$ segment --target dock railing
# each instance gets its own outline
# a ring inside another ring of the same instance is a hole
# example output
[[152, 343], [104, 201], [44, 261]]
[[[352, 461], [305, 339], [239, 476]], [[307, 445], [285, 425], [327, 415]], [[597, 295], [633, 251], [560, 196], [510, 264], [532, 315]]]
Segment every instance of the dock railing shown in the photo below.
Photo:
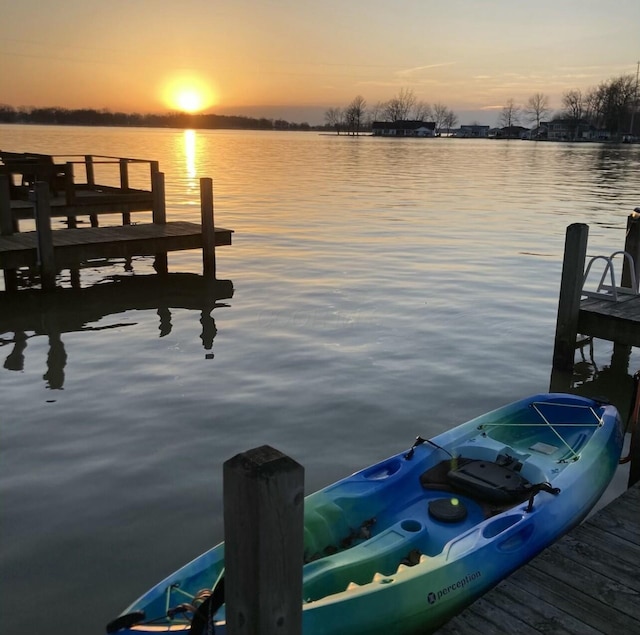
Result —
[[51, 198], [51, 212], [53, 216], [67, 217], [69, 227], [75, 227], [77, 215], [89, 215], [92, 226], [98, 226], [98, 214], [120, 212], [123, 216], [123, 224], [130, 224], [132, 211], [155, 211], [160, 201], [164, 201], [164, 193], [155, 191], [159, 185], [159, 162], [150, 160], [102, 155], [50, 155], [27, 153], [0, 152], [0, 175], [5, 174], [9, 180], [9, 204], [5, 200], [7, 191], [0, 191], [1, 205], [11, 207], [13, 230], [18, 231], [18, 221], [33, 218], [33, 209], [30, 203], [30, 196], [37, 181], [47, 182]]

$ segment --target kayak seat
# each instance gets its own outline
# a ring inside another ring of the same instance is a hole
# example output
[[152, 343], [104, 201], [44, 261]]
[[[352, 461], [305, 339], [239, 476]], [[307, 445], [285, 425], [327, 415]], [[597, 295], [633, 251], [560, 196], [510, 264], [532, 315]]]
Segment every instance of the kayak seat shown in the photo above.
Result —
[[519, 473], [519, 462], [501, 456], [494, 461], [471, 459], [459, 457], [452, 465], [452, 460], [443, 460], [422, 474], [419, 481], [424, 489], [455, 493], [469, 497], [480, 505], [485, 517], [488, 518], [527, 500], [530, 496], [533, 485]]
[[529, 497], [532, 484], [519, 473], [520, 464], [514, 461], [504, 460], [497, 462], [478, 460], [472, 460], [465, 464], [450, 470], [447, 474], [447, 479], [453, 488], [474, 498], [497, 504], [505, 504], [521, 502]]

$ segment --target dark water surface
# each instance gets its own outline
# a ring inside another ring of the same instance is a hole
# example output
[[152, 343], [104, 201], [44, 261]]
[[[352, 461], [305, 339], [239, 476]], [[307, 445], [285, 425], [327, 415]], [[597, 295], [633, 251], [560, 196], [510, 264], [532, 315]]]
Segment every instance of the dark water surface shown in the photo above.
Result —
[[[2, 300], [0, 342], [0, 621], [1, 632], [101, 633], [105, 623], [157, 580], [222, 538], [222, 462], [239, 452], [267, 443], [304, 464], [308, 492], [410, 445], [415, 435], [429, 436], [507, 402], [548, 388], [565, 228], [574, 221], [590, 225], [589, 255], [608, 254], [622, 248], [627, 215], [640, 203], [640, 147], [445, 139], [395, 140], [278, 133], [0, 126], [2, 150], [123, 156], [157, 160], [166, 174], [168, 220], [199, 220], [198, 178], [214, 179], [217, 225], [235, 229], [233, 246], [218, 250], [218, 278], [232, 281], [202, 296], [200, 252], [169, 254], [169, 270], [192, 275], [172, 279], [167, 290], [157, 288], [150, 258], [114, 263], [81, 271], [82, 292], [60, 306], [20, 307], [18, 301]], [[614, 351], [611, 343], [597, 342], [577, 367], [575, 390], [605, 394], [626, 410], [630, 375], [640, 367], [640, 354]], [[136, 276], [132, 286], [109, 291], [113, 275]], [[132, 172], [132, 185], [146, 176]]]

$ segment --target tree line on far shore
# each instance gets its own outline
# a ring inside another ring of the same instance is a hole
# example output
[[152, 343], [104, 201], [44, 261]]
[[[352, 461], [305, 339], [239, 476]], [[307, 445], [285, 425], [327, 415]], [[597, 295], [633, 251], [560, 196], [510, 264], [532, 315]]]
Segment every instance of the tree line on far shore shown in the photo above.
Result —
[[158, 127], [189, 129], [228, 129], [251, 130], [310, 130], [314, 128], [308, 123], [294, 123], [281, 119], [255, 118], [244, 116], [232, 116], [212, 114], [193, 114], [174, 112], [163, 114], [149, 114], [114, 112], [107, 109], [67, 109], [59, 107], [26, 107], [16, 108], [0, 104], [0, 123], [10, 123], [56, 125]]
[[452, 130], [457, 124], [458, 118], [452, 110], [442, 103], [430, 104], [417, 98], [412, 90], [403, 88], [397, 95], [385, 102], [377, 102], [372, 108], [367, 108], [367, 101], [360, 95], [356, 96], [345, 108], [328, 108], [325, 113], [325, 122], [328, 127], [334, 129], [338, 134], [342, 132], [353, 135], [371, 131], [372, 124], [377, 121], [386, 122], [409, 121], [428, 121], [436, 123], [436, 133], [446, 130]]
[[[563, 119], [573, 123], [573, 128], [577, 133], [580, 123], [586, 123], [598, 130], [607, 130], [614, 138], [627, 134], [637, 134], [637, 130], [640, 126], [640, 117], [634, 121], [638, 105], [638, 76], [623, 75], [602, 82], [584, 92], [578, 89], [566, 91], [562, 97], [562, 109], [553, 115], [552, 120]], [[530, 97], [524, 105], [518, 105], [511, 99], [504, 105], [498, 121], [504, 128], [520, 124], [524, 120], [539, 128], [542, 121], [552, 113], [547, 95], [536, 93]]]
[[[505, 128], [512, 128], [524, 123], [540, 128], [541, 123], [549, 116], [553, 120], [565, 119], [571, 121], [577, 134], [580, 123], [586, 123], [599, 130], [606, 130], [615, 138], [628, 133], [638, 135], [640, 127], [640, 114], [633, 120], [638, 107], [638, 76], [623, 75], [606, 80], [584, 92], [579, 89], [568, 90], [562, 96], [562, 108], [554, 113], [550, 107], [548, 96], [542, 93], [534, 93], [522, 106], [511, 99], [507, 101], [498, 115], [497, 126]], [[401, 89], [398, 95], [386, 102], [379, 102], [368, 110], [365, 98], [358, 94], [345, 108], [328, 108], [325, 113], [325, 124], [337, 132], [355, 135], [370, 131], [373, 121], [391, 122], [412, 120], [434, 122], [438, 133], [456, 128], [458, 118], [453, 111], [442, 103], [429, 104], [417, 98], [411, 89]]]

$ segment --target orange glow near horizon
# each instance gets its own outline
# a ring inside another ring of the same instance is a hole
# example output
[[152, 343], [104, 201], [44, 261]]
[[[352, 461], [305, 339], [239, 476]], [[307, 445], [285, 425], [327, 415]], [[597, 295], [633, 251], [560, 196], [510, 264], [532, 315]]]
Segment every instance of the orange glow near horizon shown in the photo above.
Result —
[[218, 102], [218, 97], [212, 85], [195, 75], [184, 74], [175, 76], [165, 82], [161, 91], [163, 101], [169, 108], [183, 112], [190, 113], [197, 113], [205, 110]]

